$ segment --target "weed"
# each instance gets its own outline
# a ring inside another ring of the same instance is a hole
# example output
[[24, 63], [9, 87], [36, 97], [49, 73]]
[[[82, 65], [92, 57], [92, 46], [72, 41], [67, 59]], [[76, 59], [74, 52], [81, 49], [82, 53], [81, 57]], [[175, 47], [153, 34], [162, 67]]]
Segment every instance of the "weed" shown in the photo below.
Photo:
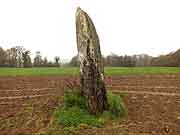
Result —
[[113, 118], [118, 118], [118, 117], [122, 118], [127, 116], [127, 113], [122, 99], [120, 95], [116, 95], [111, 93], [113, 92], [108, 92], [108, 112], [109, 110], [112, 117]]
[[64, 95], [64, 107], [67, 108], [73, 107], [76, 106], [80, 108], [81, 109], [85, 109], [86, 111], [87, 107], [87, 101], [85, 97], [81, 95], [81, 93], [77, 90], [75, 91], [66, 91]]

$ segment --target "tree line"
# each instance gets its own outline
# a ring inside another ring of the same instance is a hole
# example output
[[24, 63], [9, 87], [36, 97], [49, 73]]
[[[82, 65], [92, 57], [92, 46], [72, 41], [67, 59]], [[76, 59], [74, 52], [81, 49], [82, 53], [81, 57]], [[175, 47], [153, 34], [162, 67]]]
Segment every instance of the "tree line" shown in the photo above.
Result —
[[35, 58], [34, 56], [33, 62], [30, 56], [31, 55], [31, 51], [26, 49], [22, 46], [17, 46], [4, 50], [1, 46], [0, 49], [0, 67], [19, 67], [17, 68], [25, 67], [23, 68], [32, 67], [59, 67], [60, 65], [60, 57], [56, 56], [54, 58], [54, 62], [50, 61], [48, 61], [47, 57], [45, 57], [43, 58], [39, 50], [35, 54]]
[[[120, 56], [115, 54], [111, 54], [105, 57], [103, 57], [103, 60], [104, 66], [121, 67], [139, 67], [156, 66], [173, 67], [180, 67], [180, 50], [175, 51], [177, 52], [166, 54], [168, 55], [161, 55], [157, 57], [150, 56], [146, 54], [134, 55], [130, 56], [128, 55]], [[74, 56], [69, 63], [70, 66], [78, 66], [78, 57], [76, 56]]]
[[[0, 67], [49, 67], [69, 66], [79, 66], [78, 59], [77, 55], [72, 58], [69, 63], [61, 63], [60, 58], [61, 57], [56, 56], [54, 57], [54, 61], [49, 61], [47, 57], [42, 56], [40, 51], [35, 52], [35, 56], [32, 60], [31, 55], [31, 51], [26, 49], [22, 46], [16, 46], [5, 50], [1, 46], [0, 49]], [[105, 57], [102, 57], [104, 65], [104, 66], [121, 67], [138, 67], [155, 66], [176, 67], [180, 67], [180, 49], [176, 51], [177, 52], [166, 54], [168, 55], [161, 55], [157, 57], [153, 57], [146, 54], [134, 55], [126, 55], [120, 56], [116, 54], [111, 54]]]
[[152, 60], [152, 65], [155, 66], [161, 66], [176, 67], [180, 67], [180, 49], [178, 50], [177, 51], [173, 53], [169, 53], [168, 55], [160, 55], [160, 56], [153, 59]]

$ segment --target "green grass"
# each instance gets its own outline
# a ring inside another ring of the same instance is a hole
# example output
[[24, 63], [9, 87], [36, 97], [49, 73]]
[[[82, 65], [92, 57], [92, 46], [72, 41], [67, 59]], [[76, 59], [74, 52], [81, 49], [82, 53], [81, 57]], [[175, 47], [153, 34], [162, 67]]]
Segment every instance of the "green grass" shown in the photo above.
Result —
[[180, 67], [108, 67], [106, 68], [105, 69], [105, 73], [109, 75], [120, 75], [135, 74], [135, 75], [138, 74], [176, 74], [180, 73]]
[[78, 68], [70, 67], [64, 67], [62, 68], [0, 68], [0, 76], [24, 76], [39, 75], [77, 75], [79, 70]]
[[[79, 73], [79, 68], [71, 67], [62, 67], [60, 68], [0, 68], [0, 76], [19, 76], [44, 75], [78, 75]], [[105, 74], [108, 75], [120, 75], [137, 74], [176, 74], [180, 73], [180, 67], [105, 67]]]
[[92, 127], [103, 127], [106, 122], [115, 121], [123, 119], [127, 117], [127, 113], [122, 99], [120, 95], [115, 95], [109, 92], [107, 98], [108, 96], [108, 104], [106, 109], [103, 113], [96, 116], [95, 115], [91, 115], [87, 110], [87, 100], [85, 97], [81, 96], [80, 92], [76, 91], [72, 91], [68, 92], [69, 91], [65, 92], [63, 106], [60, 106], [55, 112], [55, 118], [58, 123], [63, 126], [63, 130], [66, 132], [72, 132], [76, 131], [80, 128], [82, 128], [82, 126], [87, 128], [87, 127], [91, 128]]
[[59, 123], [66, 127], [73, 127], [71, 126], [77, 127], [82, 124], [84, 124], [95, 127], [100, 127], [101, 125], [101, 121], [98, 121], [98, 120], [95, 116], [91, 115], [86, 111], [85, 110], [80, 108], [76, 106], [68, 108], [63, 108], [63, 109], [57, 112], [57, 116]]

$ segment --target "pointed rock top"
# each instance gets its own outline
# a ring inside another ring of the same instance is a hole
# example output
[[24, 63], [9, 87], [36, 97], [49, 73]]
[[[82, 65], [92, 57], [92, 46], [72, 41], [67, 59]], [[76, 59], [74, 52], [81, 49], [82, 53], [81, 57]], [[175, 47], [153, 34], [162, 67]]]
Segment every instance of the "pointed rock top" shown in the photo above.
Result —
[[77, 7], [77, 12], [80, 12], [82, 9], [79, 7]]
[[76, 11], [76, 16], [77, 16], [81, 15], [86, 14], [79, 6]]
[[[99, 40], [98, 37], [98, 35], [97, 35], [95, 27], [91, 19], [87, 13], [79, 7], [78, 7], [76, 11], [76, 28], [77, 34], [81, 35], [82, 37], [90, 38], [94, 38], [98, 40]], [[82, 36], [83, 34], [84, 36]]]

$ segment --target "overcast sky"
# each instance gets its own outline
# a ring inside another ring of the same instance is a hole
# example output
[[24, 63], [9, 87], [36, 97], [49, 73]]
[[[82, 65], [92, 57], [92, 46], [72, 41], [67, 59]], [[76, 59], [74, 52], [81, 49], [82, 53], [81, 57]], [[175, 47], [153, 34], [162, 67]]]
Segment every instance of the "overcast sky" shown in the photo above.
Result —
[[112, 52], [121, 55], [128, 54], [128, 55], [144, 53], [155, 56], [162, 54], [166, 54], [179, 48], [180, 48], [180, 0], [0, 0], [0, 46], [6, 49], [14, 46], [21, 45], [35, 53], [35, 51], [41, 51], [42, 55], [50, 58], [51, 60], [55, 55], [59, 56], [63, 59], [68, 59], [77, 54], [75, 28], [75, 12], [77, 7], [79, 6], [90, 15], [94, 23], [100, 38], [102, 54], [106, 55]]

